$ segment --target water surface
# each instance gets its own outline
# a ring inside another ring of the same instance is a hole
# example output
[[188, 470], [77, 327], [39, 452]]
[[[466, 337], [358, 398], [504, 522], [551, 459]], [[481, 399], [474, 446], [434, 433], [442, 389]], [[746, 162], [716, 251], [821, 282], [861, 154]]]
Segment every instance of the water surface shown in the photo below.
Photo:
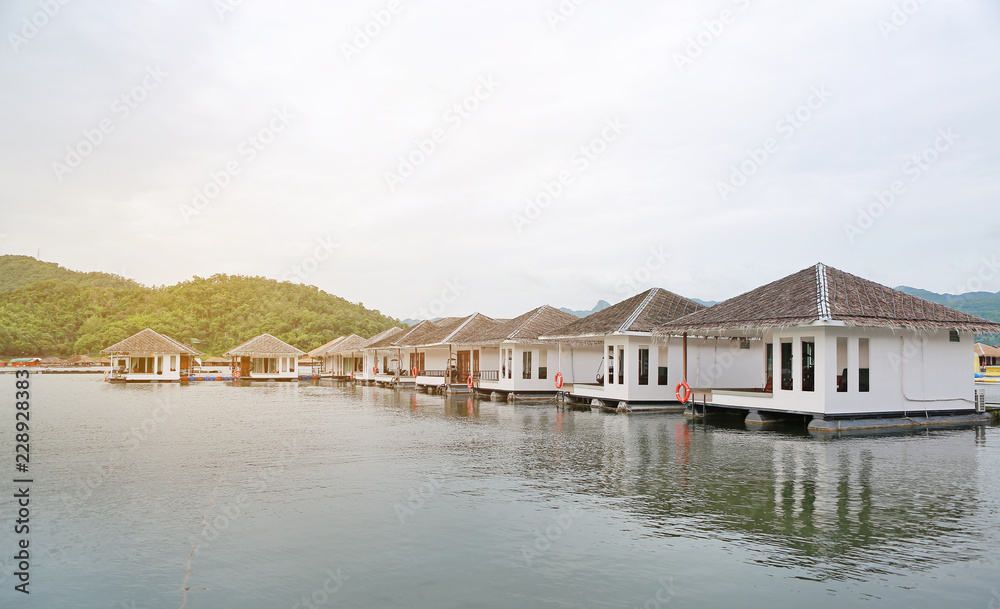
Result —
[[[95, 376], [35, 375], [33, 379], [31, 597], [16, 594], [9, 574], [0, 585], [0, 605], [32, 607], [181, 607], [187, 591], [186, 608], [293, 608], [304, 596], [319, 607], [746, 607], [863, 605], [869, 607], [1000, 607], [1000, 447], [1000, 428], [988, 427], [819, 439], [796, 427], [770, 431], [746, 430], [739, 419], [692, 423], [677, 415], [621, 415], [557, 409], [554, 405], [519, 405], [320, 383], [108, 385]], [[13, 487], [0, 495], [3, 519], [13, 522]], [[15, 543], [11, 526], [4, 522], [0, 552], [9, 557]], [[1, 445], [13, 446], [12, 424], [0, 425]], [[13, 394], [13, 376], [2, 375], [0, 397]], [[210, 525], [202, 536], [202, 515]]]

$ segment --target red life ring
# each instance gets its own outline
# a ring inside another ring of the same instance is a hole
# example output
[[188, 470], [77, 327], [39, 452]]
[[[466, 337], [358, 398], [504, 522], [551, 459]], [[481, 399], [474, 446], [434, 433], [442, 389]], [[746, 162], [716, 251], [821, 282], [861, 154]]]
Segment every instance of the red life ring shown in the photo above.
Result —
[[563, 376], [561, 372], [557, 372], [554, 379], [556, 388], [560, 390], [563, 385]]
[[472, 374], [470, 374], [467, 379], [467, 383], [466, 383], [468, 388], [471, 389], [474, 387], [474, 378]]
[[[682, 404], [686, 403], [691, 397], [692, 393], [690, 387], [687, 382], [682, 381], [682, 382], [678, 384], [676, 389], [675, 394], [677, 398], [680, 402]], [[681, 391], [683, 387], [684, 391], [683, 396]]]
[[355, 378], [355, 373], [352, 371], [350, 375], [350, 379], [354, 380]]
[[234, 370], [233, 373], [234, 378], [238, 379], [241, 375], [239, 370]]
[[373, 374], [377, 374], [377, 366], [373, 366], [372, 370], [373, 372]]
[[412, 375], [413, 377], [417, 377], [418, 375], [418, 368], [415, 366], [413, 366], [412, 371]]

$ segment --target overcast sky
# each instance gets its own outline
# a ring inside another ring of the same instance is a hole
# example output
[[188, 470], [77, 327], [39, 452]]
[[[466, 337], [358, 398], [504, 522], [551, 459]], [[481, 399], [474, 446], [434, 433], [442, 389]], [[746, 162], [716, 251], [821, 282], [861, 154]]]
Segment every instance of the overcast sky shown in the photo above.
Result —
[[515, 316], [542, 303], [586, 309], [657, 285], [689, 297], [722, 300], [819, 262], [892, 286], [905, 284], [942, 292], [1000, 289], [1000, 5], [994, 0], [851, 0], [817, 3], [740, 0], [670, 2], [574, 0], [295, 2], [256, 0], [103, 1], [9, 0], [0, 4], [0, 253], [36, 255], [72, 269], [115, 272], [154, 286], [217, 273], [256, 275], [304, 282], [399, 318], [420, 314]]

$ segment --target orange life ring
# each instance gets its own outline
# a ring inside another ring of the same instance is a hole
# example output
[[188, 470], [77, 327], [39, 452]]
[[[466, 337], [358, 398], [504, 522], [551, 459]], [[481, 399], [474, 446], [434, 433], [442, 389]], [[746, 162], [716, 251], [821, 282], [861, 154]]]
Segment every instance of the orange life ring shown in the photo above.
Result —
[[[680, 402], [682, 404], [686, 403], [691, 397], [691, 391], [690, 387], [687, 382], [683, 381], [677, 385], [676, 389], [675, 394], [677, 398]], [[684, 391], [683, 396], [681, 391], [683, 387]]]
[[413, 377], [417, 377], [418, 375], [418, 368], [415, 366], [413, 366], [412, 371], [412, 375]]
[[373, 366], [372, 370], [373, 374], [377, 374], [377, 366]]
[[563, 376], [561, 372], [557, 372], [557, 373], [554, 380], [556, 388], [560, 390], [563, 385]]
[[354, 380], [355, 378], [355, 374], [353, 370], [350, 375], [350, 379]]
[[468, 388], [471, 389], [474, 387], [474, 379], [472, 374], [470, 374], [467, 379], [467, 383], [466, 383]]
[[241, 375], [239, 370], [234, 370], [233, 373], [234, 378], [240, 378]]

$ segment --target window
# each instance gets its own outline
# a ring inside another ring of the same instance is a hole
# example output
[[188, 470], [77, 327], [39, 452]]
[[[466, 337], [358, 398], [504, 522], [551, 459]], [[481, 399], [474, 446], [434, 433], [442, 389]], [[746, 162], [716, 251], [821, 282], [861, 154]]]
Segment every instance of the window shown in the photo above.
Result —
[[666, 346], [658, 347], [658, 385], [668, 385], [668, 350]]
[[523, 365], [522, 372], [522, 379], [532, 379], [532, 351], [524, 351], [522, 354], [522, 361]]
[[175, 355], [171, 355], [170, 358], [170, 370], [171, 372], [175, 372], [177, 368], [177, 356]]
[[544, 348], [540, 350], [539, 359], [538, 378], [543, 380], [547, 379], [547, 356], [548, 350]]
[[780, 386], [782, 390], [793, 390], [792, 359], [793, 361], [793, 350], [791, 342], [781, 342], [781, 384]]
[[163, 356], [158, 356], [156, 359], [156, 374], [162, 374], [164, 369], [163, 362]]
[[815, 381], [814, 377], [815, 367], [815, 343], [813, 338], [803, 338], [801, 341], [801, 355], [802, 377], [802, 391], [814, 392]]
[[859, 392], [869, 392], [869, 377], [870, 355], [870, 340], [862, 337], [859, 341]]
[[294, 372], [295, 370], [295, 358], [291, 357], [288, 358], [289, 367], [288, 371], [290, 372]]
[[132, 372], [135, 373], [152, 374], [154, 369], [154, 357], [134, 357], [131, 359], [132, 367]]
[[624, 347], [619, 347], [618, 352], [619, 367], [618, 368], [618, 384], [624, 384], [624, 376], [625, 358], [625, 354]]
[[848, 339], [845, 337], [836, 337], [837, 355], [837, 364], [835, 369], [837, 376], [836, 380], [837, 392], [847, 392], [848, 388], [848, 363], [847, 348]]
[[649, 385], [649, 347], [640, 347], [638, 353], [638, 385]]
[[507, 378], [512, 380], [512, 356], [513, 350], [508, 348], [507, 353]]
[[741, 349], [745, 349], [749, 350], [750, 348], [750, 339], [745, 337], [743, 337], [739, 339], [739, 348]]
[[773, 343], [765, 343], [765, 375], [766, 381], [765, 388], [765, 392], [769, 392], [773, 391]]
[[608, 371], [607, 380], [608, 384], [614, 384], [614, 357], [615, 350], [614, 346], [608, 346]]
[[960, 342], [960, 335], [958, 331], [956, 330], [950, 330], [949, 333], [949, 338], [950, 342]]

